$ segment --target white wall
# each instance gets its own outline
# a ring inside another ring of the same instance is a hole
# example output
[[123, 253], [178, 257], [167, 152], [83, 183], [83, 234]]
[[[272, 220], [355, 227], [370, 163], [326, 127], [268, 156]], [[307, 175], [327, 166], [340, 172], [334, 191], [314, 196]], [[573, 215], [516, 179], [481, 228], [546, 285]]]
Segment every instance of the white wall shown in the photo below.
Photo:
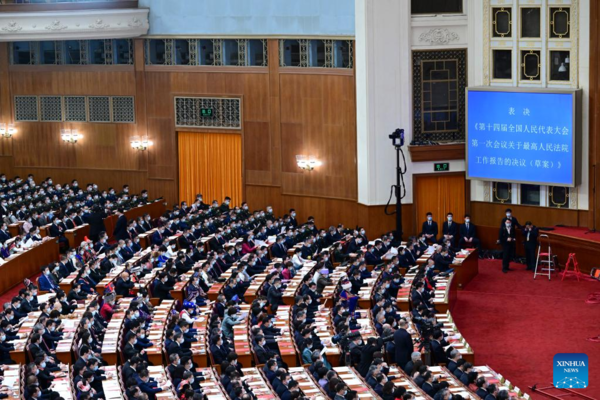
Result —
[[[411, 18], [409, 1], [385, 0], [356, 0], [356, 62], [357, 84], [358, 186], [359, 203], [370, 205], [385, 205], [390, 196], [390, 186], [396, 183], [396, 155], [388, 135], [398, 128], [405, 128], [407, 145], [412, 139], [412, 50], [435, 49], [468, 48], [467, 15], [453, 16], [422, 16]], [[408, 165], [408, 173], [404, 176], [407, 192], [403, 203], [413, 203], [413, 174], [433, 173], [433, 162], [412, 162], [406, 146], [404, 150]], [[423, 34], [438, 28], [445, 29], [456, 34], [457, 38], [447, 43], [428, 42]], [[464, 160], [452, 160], [450, 164], [450, 172], [464, 171]]]

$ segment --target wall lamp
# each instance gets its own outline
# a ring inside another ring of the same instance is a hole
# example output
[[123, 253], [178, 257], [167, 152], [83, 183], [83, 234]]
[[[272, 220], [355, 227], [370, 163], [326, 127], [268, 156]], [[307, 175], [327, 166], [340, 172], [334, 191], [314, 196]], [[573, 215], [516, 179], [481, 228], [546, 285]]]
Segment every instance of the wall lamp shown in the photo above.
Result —
[[4, 138], [11, 138], [15, 133], [16, 135], [17, 131], [16, 127], [12, 124], [0, 123], [0, 135]]
[[131, 142], [131, 147], [136, 150], [140, 151], [144, 151], [148, 149], [149, 147], [153, 145], [152, 141], [148, 140], [147, 136], [145, 137], [132, 137]]
[[303, 170], [309, 171], [309, 172], [322, 165], [322, 162], [312, 156], [297, 155], [296, 158], [296, 162], [299, 168]]
[[61, 138], [64, 142], [72, 144], [76, 144], [79, 139], [83, 138], [83, 135], [79, 134], [77, 130], [75, 129], [61, 129]]

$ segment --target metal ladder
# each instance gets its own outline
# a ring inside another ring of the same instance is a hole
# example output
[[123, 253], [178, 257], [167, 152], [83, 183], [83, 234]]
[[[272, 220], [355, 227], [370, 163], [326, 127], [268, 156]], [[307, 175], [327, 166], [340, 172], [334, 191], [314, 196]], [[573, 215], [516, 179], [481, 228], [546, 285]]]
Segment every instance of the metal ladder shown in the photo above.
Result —
[[[540, 241], [538, 247], [538, 252], [536, 260], [536, 265], [534, 273], [534, 280], [538, 275], [543, 276], [547, 276], [549, 281], [551, 278], [551, 274], [556, 266], [553, 260], [554, 256], [551, 250], [551, 247], [549, 237], [547, 234], [540, 234]], [[542, 252], [542, 246], [544, 240], [547, 242], [548, 248], [547, 252]]]

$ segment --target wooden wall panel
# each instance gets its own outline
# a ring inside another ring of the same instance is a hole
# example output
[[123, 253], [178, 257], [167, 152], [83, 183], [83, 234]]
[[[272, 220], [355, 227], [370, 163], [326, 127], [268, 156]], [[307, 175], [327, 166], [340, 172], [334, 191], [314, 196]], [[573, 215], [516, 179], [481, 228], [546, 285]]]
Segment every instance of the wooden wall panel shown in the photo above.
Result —
[[514, 215], [522, 225], [528, 220], [533, 222], [536, 226], [543, 227], [550, 227], [555, 225], [578, 226], [586, 226], [587, 223], [588, 211], [580, 210], [558, 209], [553, 209], [541, 207], [507, 204], [476, 202], [471, 202], [470, 208], [470, 212], [473, 222], [477, 225], [499, 227], [501, 220], [504, 217], [506, 208], [511, 208]]
[[244, 124], [244, 133], [243, 137], [245, 160], [245, 168], [249, 170], [258, 171], [271, 171], [271, 154], [270, 149], [269, 122], [264, 122], [246, 121]]
[[[269, 67], [244, 70], [239, 68], [205, 69], [199, 68], [146, 66], [143, 59], [143, 40], [134, 40], [135, 61], [133, 66], [106, 67], [102, 66], [9, 66], [6, 43], [0, 44], [0, 104], [2, 115], [12, 119], [12, 97], [16, 94], [53, 95], [133, 95], [136, 100], [136, 124], [103, 124], [19, 123], [19, 135], [10, 141], [0, 141], [0, 170], [10, 174], [24, 174], [32, 172], [38, 177], [52, 176], [60, 182], [75, 178], [84, 182], [95, 181], [102, 187], [129, 184], [134, 192], [147, 188], [153, 196], [163, 195], [170, 204], [178, 202], [178, 175], [177, 142], [173, 100], [175, 96], [234, 96], [242, 99], [242, 130], [230, 133], [243, 135], [245, 198], [254, 207], [263, 207], [271, 203], [276, 210], [297, 209], [301, 219], [313, 214], [322, 226], [343, 222], [349, 226], [372, 223], [382, 230], [395, 221], [376, 208], [358, 208], [357, 193], [355, 84], [353, 71], [290, 71], [279, 68], [278, 40], [269, 40]], [[311, 174], [297, 169], [296, 154], [314, 155], [323, 161], [323, 166]], [[67, 145], [60, 140], [60, 128], [66, 126], [80, 130], [84, 137], [77, 145]], [[145, 152], [133, 151], [130, 146], [130, 137], [147, 134], [155, 145]]]

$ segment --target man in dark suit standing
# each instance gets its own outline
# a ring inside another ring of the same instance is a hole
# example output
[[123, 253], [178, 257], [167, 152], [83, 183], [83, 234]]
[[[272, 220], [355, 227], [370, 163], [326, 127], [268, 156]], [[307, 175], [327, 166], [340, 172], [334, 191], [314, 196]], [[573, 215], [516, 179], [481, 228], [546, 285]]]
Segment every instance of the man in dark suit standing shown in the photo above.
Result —
[[443, 224], [443, 228], [442, 233], [443, 235], [440, 239], [440, 243], [444, 243], [448, 240], [450, 240], [453, 246], [454, 244], [455, 246], [458, 235], [458, 226], [459, 224], [453, 221], [453, 215], [450, 211], [447, 215], [447, 220]]
[[433, 221], [431, 212], [426, 213], [426, 220], [427, 221], [423, 222], [421, 234], [425, 235], [427, 241], [434, 244], [437, 240], [438, 228], [437, 222]]
[[538, 241], [539, 231], [537, 227], [533, 225], [531, 221], [527, 221], [523, 232], [524, 240], [524, 245], [526, 257], [526, 261], [527, 269], [531, 271], [535, 270], [536, 264], [536, 252], [538, 245]]
[[465, 214], [464, 219], [464, 224], [460, 226], [460, 235], [459, 248], [475, 248], [479, 249], [480, 244], [479, 240], [476, 236], [476, 226], [471, 222], [469, 214]]
[[92, 241], [97, 241], [101, 232], [105, 232], [106, 228], [104, 223], [104, 219], [107, 215], [104, 210], [104, 209], [99, 206], [94, 206], [92, 213], [87, 217], [87, 222], [90, 226], [89, 237]]
[[503, 249], [503, 253], [502, 272], [507, 273], [510, 268], [509, 267], [510, 261], [513, 259], [515, 250], [515, 228], [512, 224], [511, 220], [507, 219], [504, 224], [499, 233], [499, 241], [501, 244]]
[[407, 327], [407, 322], [402, 318], [399, 322], [399, 329], [394, 333], [395, 355], [395, 360], [398, 365], [402, 368], [406, 366], [411, 359], [411, 355], [414, 350], [414, 348], [411, 336], [406, 329]]
[[118, 216], [113, 233], [114, 236], [116, 240], [124, 240], [129, 237], [127, 230], [127, 218], [122, 212], [122, 210], [118, 210], [116, 214]]
[[506, 216], [502, 219], [500, 227], [502, 228], [504, 227], [507, 220], [511, 221], [513, 228], [517, 229], [521, 229], [522, 227], [518, 222], [517, 218], [512, 215], [512, 211], [509, 207], [506, 210]]

